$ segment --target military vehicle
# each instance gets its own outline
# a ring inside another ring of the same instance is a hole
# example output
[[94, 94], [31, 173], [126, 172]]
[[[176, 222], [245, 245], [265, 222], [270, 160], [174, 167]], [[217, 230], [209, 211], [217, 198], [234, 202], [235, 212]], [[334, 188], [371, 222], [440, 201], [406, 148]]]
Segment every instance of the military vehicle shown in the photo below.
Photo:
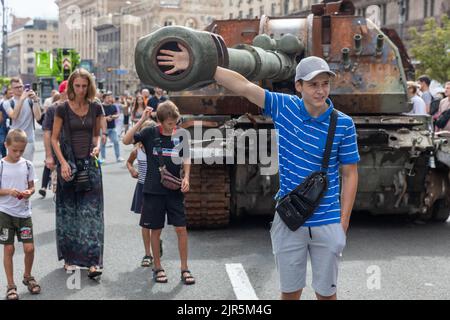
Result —
[[[277, 172], [270, 175], [264, 172], [268, 167], [259, 154], [259, 148], [275, 145], [272, 119], [262, 115], [262, 111], [243, 97], [236, 96], [214, 83], [213, 78], [217, 65], [239, 72], [247, 78], [270, 90], [295, 94], [294, 83], [295, 67], [300, 60], [312, 55], [324, 58], [337, 75], [332, 82], [330, 96], [336, 108], [352, 117], [356, 126], [358, 143], [361, 160], [358, 165], [359, 177], [358, 191], [354, 207], [354, 211], [367, 211], [375, 215], [409, 214], [427, 220], [446, 221], [450, 214], [449, 185], [450, 148], [445, 133], [434, 134], [432, 120], [429, 116], [416, 116], [407, 114], [412, 108], [408, 102], [406, 82], [408, 74], [413, 74], [414, 70], [399, 38], [393, 30], [382, 30], [369, 20], [355, 15], [353, 2], [344, 0], [313, 5], [309, 16], [264, 17], [257, 19], [215, 21], [206, 31], [196, 31], [178, 26], [164, 27], [140, 39], [135, 50], [136, 68], [141, 81], [171, 91], [171, 98], [185, 115], [184, 126], [193, 133], [192, 148], [193, 170], [191, 178], [191, 192], [185, 195], [189, 226], [207, 227], [228, 225], [230, 216], [274, 214], [275, 198], [279, 183]], [[162, 49], [179, 50], [178, 44], [182, 44], [190, 52], [190, 64], [186, 70], [170, 75], [164, 73], [169, 67], [158, 65], [157, 57]], [[238, 155], [245, 153], [245, 164], [238, 162]], [[247, 138], [250, 142], [243, 147], [238, 141]], [[258, 142], [248, 138], [256, 133]]]

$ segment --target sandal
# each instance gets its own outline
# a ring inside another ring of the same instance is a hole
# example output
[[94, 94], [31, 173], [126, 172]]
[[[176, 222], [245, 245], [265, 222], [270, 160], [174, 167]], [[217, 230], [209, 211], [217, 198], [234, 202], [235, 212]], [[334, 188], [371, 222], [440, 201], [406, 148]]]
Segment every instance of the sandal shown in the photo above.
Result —
[[[181, 270], [181, 281], [186, 285], [190, 285], [195, 284], [195, 279], [192, 275], [190, 271], [190, 270], [185, 269], [187, 270]], [[187, 274], [189, 275], [184, 275]]]
[[91, 267], [88, 272], [88, 276], [90, 279], [94, 279], [102, 275], [102, 272], [100, 268], [96, 266], [97, 267]]
[[150, 267], [153, 263], [153, 257], [151, 256], [144, 256], [141, 263], [141, 267]]
[[28, 276], [30, 277], [24, 277], [23, 282], [24, 285], [27, 286], [29, 292], [34, 295], [37, 294], [39, 294], [41, 292], [41, 288], [33, 276]]
[[15, 285], [8, 285], [5, 299], [8, 300], [19, 300], [19, 297], [17, 293], [17, 286]]
[[164, 269], [155, 269], [157, 270], [153, 270], [153, 279], [158, 283], [167, 283], [168, 281], [167, 277], [165, 273]]
[[65, 264], [64, 267], [63, 267], [66, 273], [72, 273], [76, 271], [76, 267], [75, 265], [71, 265]]

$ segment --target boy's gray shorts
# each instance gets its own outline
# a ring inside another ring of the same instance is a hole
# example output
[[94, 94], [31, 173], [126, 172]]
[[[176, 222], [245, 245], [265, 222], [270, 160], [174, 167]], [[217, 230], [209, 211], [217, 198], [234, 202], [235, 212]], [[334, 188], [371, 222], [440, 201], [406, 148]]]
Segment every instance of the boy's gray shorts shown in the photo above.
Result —
[[290, 293], [298, 291], [304, 288], [306, 284], [307, 254], [309, 253], [311, 259], [312, 273], [313, 277], [312, 286], [316, 293], [325, 297], [335, 295], [337, 287], [338, 267], [341, 254], [346, 244], [346, 235], [340, 223], [336, 223], [314, 227], [301, 227], [293, 232], [286, 226], [276, 212], [270, 232], [277, 270], [278, 270], [280, 283], [280, 289], [282, 293]]

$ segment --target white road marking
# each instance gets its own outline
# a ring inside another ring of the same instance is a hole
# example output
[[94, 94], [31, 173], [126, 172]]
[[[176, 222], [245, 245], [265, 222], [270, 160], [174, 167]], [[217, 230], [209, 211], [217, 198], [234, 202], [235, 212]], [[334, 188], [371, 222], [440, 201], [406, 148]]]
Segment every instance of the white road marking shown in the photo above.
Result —
[[238, 300], [259, 300], [257, 296], [242, 265], [243, 264], [238, 263], [234, 264], [226, 264], [226, 270], [230, 279], [233, 289]]

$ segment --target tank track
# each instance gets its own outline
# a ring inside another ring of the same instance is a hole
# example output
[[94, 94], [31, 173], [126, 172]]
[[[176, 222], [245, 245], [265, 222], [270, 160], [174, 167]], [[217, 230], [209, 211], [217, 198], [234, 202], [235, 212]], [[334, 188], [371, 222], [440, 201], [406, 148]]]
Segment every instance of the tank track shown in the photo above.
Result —
[[193, 164], [191, 167], [190, 182], [190, 191], [185, 194], [185, 204], [187, 219], [187, 226], [190, 228], [213, 228], [224, 227], [229, 224], [230, 216], [230, 179], [226, 165], [197, 165]]

